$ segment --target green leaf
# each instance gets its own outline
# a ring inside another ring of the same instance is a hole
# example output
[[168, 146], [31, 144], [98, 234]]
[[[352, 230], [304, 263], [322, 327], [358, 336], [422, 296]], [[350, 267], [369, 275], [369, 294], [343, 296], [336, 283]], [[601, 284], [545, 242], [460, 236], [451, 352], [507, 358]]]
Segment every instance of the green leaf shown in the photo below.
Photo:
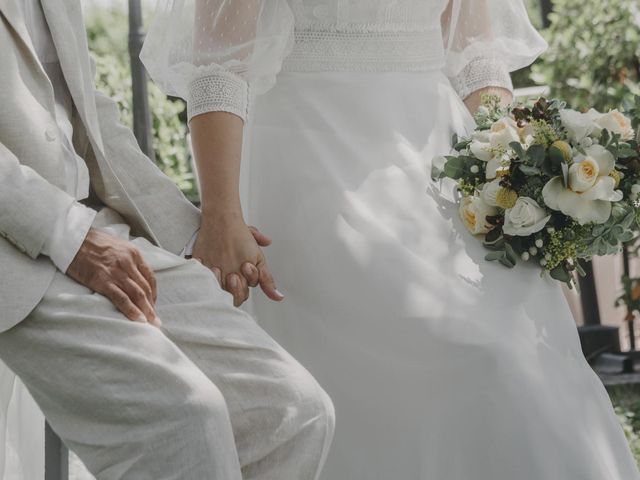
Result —
[[517, 157], [524, 161], [527, 157], [527, 153], [520, 142], [511, 142], [509, 145], [514, 151]]
[[510, 244], [506, 243], [505, 246], [506, 257], [514, 266], [517, 264], [518, 260], [518, 255]]
[[530, 164], [538, 167], [542, 166], [545, 159], [545, 147], [539, 144], [531, 145], [527, 151], [527, 155], [530, 160]]
[[556, 280], [569, 284], [573, 278], [570, 272], [566, 268], [565, 264], [560, 264], [555, 268], [550, 271], [550, 276]]
[[522, 164], [518, 166], [519, 170], [523, 173], [528, 176], [540, 175], [542, 172], [540, 168]]
[[504, 250], [500, 250], [498, 251], [490, 252], [485, 256], [485, 260], [488, 261], [498, 261], [505, 257], [506, 254]]

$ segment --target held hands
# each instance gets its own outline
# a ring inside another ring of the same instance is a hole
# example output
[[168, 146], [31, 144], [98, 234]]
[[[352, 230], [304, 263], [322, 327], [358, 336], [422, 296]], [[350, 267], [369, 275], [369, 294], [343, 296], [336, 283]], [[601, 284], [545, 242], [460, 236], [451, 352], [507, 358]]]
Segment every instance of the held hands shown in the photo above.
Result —
[[268, 268], [265, 257], [261, 248], [270, 245], [271, 240], [253, 227], [249, 227], [239, 218], [213, 221], [203, 220], [193, 251], [193, 257], [212, 270], [216, 276], [222, 288], [232, 294], [234, 298], [234, 305], [239, 306], [249, 298], [249, 287], [255, 287], [259, 285], [267, 297], [275, 301], [281, 301], [284, 297], [276, 288], [274, 280]]
[[107, 297], [129, 320], [142, 323], [149, 323], [158, 327], [162, 324], [155, 312], [154, 305], [157, 299], [157, 291], [156, 282], [153, 271], [148, 267], [137, 248], [130, 242], [101, 231], [91, 228], [88, 233], [83, 243], [67, 271], [67, 275], [88, 288]]

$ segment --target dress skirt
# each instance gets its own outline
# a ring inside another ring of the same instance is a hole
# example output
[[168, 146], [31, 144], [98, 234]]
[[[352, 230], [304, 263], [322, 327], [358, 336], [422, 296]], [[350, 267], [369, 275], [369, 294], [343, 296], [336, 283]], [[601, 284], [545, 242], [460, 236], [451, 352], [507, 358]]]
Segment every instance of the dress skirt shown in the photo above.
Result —
[[333, 399], [337, 414], [336, 437], [323, 474], [322, 480], [638, 480], [640, 476], [604, 387], [583, 358], [574, 321], [558, 283], [540, 276], [540, 268], [522, 263], [512, 270], [484, 260], [486, 249], [462, 226], [451, 184], [431, 181], [430, 175], [432, 157], [449, 153], [452, 134], [469, 132], [474, 121], [442, 72], [373, 73], [281, 73], [274, 88], [254, 101], [247, 130], [243, 171], [245, 209], [248, 219], [275, 240], [265, 252], [280, 290], [287, 296], [283, 303], [273, 303], [255, 291], [251, 308], [259, 323], [314, 374]]

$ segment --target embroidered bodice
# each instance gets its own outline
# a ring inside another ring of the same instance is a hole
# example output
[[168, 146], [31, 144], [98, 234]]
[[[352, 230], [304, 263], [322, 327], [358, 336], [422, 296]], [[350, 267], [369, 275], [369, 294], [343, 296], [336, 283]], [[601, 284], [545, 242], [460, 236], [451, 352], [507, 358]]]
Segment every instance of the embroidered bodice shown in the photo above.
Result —
[[487, 86], [511, 88], [510, 72], [529, 64], [544, 50], [546, 44], [531, 25], [521, 0], [160, 0], [142, 52], [142, 58], [153, 79], [169, 94], [181, 97], [187, 101], [189, 118], [210, 111], [227, 111], [246, 118], [250, 86], [253, 94], [263, 93], [272, 86], [279, 71], [361, 71], [366, 72], [443, 70], [460, 96], [464, 98], [474, 91]]

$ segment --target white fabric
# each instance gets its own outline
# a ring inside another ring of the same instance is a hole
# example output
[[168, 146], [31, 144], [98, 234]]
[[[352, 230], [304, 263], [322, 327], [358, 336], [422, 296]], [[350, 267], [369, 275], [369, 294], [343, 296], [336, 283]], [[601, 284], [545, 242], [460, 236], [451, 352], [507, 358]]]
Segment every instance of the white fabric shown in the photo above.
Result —
[[[90, 181], [88, 169], [84, 161], [75, 151], [72, 144], [73, 128], [70, 120], [73, 106], [72, 99], [66, 84], [52, 37], [42, 10], [40, 0], [27, 0], [22, 4], [26, 26], [38, 58], [51, 82], [54, 91], [56, 124], [46, 131], [45, 135], [48, 140], [53, 141], [60, 137], [64, 153], [65, 191], [77, 200], [88, 198]], [[59, 270], [65, 273], [88, 232], [96, 212], [76, 203], [70, 206], [66, 212], [61, 212], [55, 223], [54, 230], [44, 244], [42, 253], [49, 256]]]
[[50, 257], [51, 260], [62, 273], [65, 273], [73, 260], [85, 239], [97, 212], [77, 202], [70, 205], [68, 211], [56, 222], [53, 232], [43, 247], [42, 253]]
[[[311, 375], [264, 332], [246, 313], [233, 307], [233, 298], [221, 289], [212, 273], [196, 261], [187, 261], [150, 244], [145, 238], [131, 238], [156, 276], [158, 287], [157, 311], [164, 324], [161, 329], [128, 320], [112, 306], [110, 301], [59, 273], [36, 309], [16, 327], [0, 334], [0, 357], [23, 379], [54, 429], [97, 478], [107, 480], [161, 479], [166, 480], [316, 480], [331, 442], [334, 422], [332, 403]], [[129, 227], [110, 209], [102, 209], [93, 225], [123, 239], [129, 239]], [[5, 480], [42, 480], [41, 476], [7, 476]]]
[[[274, 84], [276, 75], [283, 68], [288, 71], [422, 71], [442, 68], [465, 96], [469, 89], [493, 86], [512, 88], [504, 74], [530, 64], [547, 45], [530, 24], [522, 0], [451, 0], [381, 0], [365, 2], [346, 2], [342, 0], [159, 0], [155, 18], [149, 30], [141, 57], [153, 79], [170, 94], [179, 96], [186, 100], [198, 98], [193, 114], [224, 110], [239, 114], [237, 106], [246, 104], [245, 90], [237, 86], [238, 79], [248, 82], [254, 94], [264, 93]], [[191, 88], [202, 78], [217, 78], [208, 103], [203, 97], [201, 88]]]
[[247, 220], [274, 238], [266, 253], [272, 271], [287, 300], [275, 304], [259, 294], [253, 294], [253, 312], [260, 324], [309, 369], [333, 398], [337, 415], [336, 437], [322, 476], [323, 480], [540, 480], [544, 479], [639, 480], [638, 471], [605, 389], [584, 359], [573, 319], [557, 282], [541, 278], [535, 265], [521, 265], [513, 270], [485, 261], [486, 249], [463, 227], [448, 183], [441, 186], [428, 180], [432, 157], [447, 153], [452, 132], [467, 133], [474, 122], [442, 72], [338, 73], [281, 73], [275, 88], [255, 101], [248, 129], [243, 175], [249, 187], [245, 207]]

